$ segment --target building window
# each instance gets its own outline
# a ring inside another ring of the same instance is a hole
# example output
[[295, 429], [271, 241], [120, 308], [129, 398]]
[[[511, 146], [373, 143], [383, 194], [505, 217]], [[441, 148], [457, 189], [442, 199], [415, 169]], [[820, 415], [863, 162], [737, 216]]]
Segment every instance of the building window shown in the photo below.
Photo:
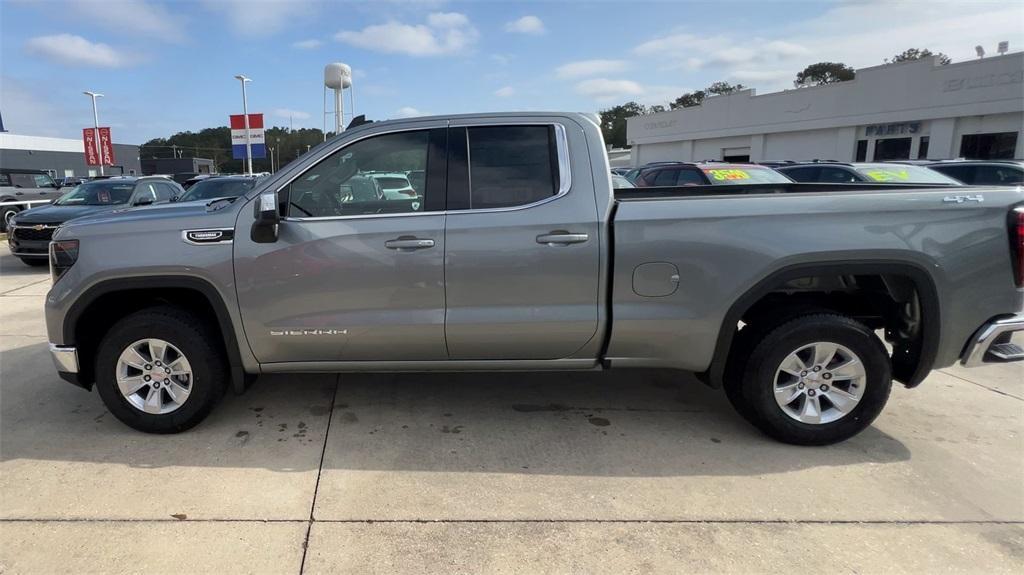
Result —
[[960, 156], [969, 159], [1013, 159], [1018, 136], [1017, 132], [1005, 132], [1003, 133], [978, 134], [964, 135], [961, 141]]
[[857, 143], [855, 161], [860, 162], [866, 161], [867, 153], [868, 140], [858, 140]]
[[891, 138], [876, 140], [873, 161], [900, 160], [910, 159], [910, 150], [912, 138]]
[[922, 136], [920, 139], [920, 143], [918, 152], [917, 159], [927, 159], [928, 155], [929, 141], [929, 136]]

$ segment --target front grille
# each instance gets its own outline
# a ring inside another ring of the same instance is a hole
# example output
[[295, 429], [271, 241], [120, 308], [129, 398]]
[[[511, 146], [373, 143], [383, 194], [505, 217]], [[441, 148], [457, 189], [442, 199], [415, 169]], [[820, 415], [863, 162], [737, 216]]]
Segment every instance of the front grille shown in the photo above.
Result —
[[13, 231], [14, 238], [18, 240], [37, 241], [49, 241], [52, 237], [55, 230], [58, 224], [46, 224], [44, 228], [38, 230], [36, 226], [16, 227]]

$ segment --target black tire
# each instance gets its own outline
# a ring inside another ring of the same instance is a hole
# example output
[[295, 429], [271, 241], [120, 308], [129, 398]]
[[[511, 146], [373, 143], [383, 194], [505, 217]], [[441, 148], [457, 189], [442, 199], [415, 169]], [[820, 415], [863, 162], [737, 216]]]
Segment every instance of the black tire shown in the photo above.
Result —
[[[729, 400], [741, 403], [740, 413], [749, 421], [769, 436], [786, 443], [801, 445], [827, 445], [848, 439], [869, 426], [884, 408], [891, 390], [891, 368], [890, 359], [883, 344], [868, 327], [848, 317], [831, 314], [815, 314], [789, 320], [770, 331], [754, 345], [745, 366], [740, 389], [734, 391]], [[857, 355], [865, 369], [866, 376], [862, 398], [851, 411], [835, 421], [819, 424], [804, 423], [787, 415], [775, 400], [773, 392], [777, 370], [784, 359], [794, 351], [814, 342], [831, 342], [845, 347]]]
[[25, 264], [32, 267], [40, 267], [48, 265], [49, 262], [48, 259], [42, 258], [31, 258], [23, 257], [19, 259]]
[[20, 211], [16, 206], [4, 206], [0, 208], [0, 232], [7, 232], [7, 224], [8, 220]]
[[[149, 433], [177, 433], [194, 427], [207, 416], [222, 397], [230, 377], [220, 338], [215, 329], [189, 311], [169, 306], [161, 306], [141, 310], [118, 321], [105, 335], [98, 349], [96, 361], [96, 386], [105, 405], [114, 416], [127, 425], [137, 430]], [[135, 407], [121, 394], [116, 381], [116, 369], [119, 356], [131, 344], [145, 338], [159, 338], [178, 348], [187, 358], [193, 374], [188, 398], [174, 411], [164, 414], [147, 413]]]

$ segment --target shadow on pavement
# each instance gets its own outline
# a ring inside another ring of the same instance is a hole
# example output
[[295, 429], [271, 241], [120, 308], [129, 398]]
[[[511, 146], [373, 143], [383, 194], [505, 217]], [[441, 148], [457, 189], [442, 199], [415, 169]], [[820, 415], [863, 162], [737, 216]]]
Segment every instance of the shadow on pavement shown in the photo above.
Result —
[[45, 342], [4, 350], [0, 367], [0, 461], [29, 460], [111, 463], [135, 467], [198, 466], [221, 467], [255, 467], [286, 471], [318, 468], [332, 397], [335, 401], [324, 468], [364, 470], [446, 471], [636, 477], [750, 475], [781, 473], [805, 468], [898, 462], [910, 459], [910, 452], [901, 442], [873, 427], [844, 444], [823, 448], [802, 448], [780, 444], [766, 437], [735, 415], [722, 394], [683, 374], [660, 371], [561, 373], [480, 373], [266, 376], [243, 396], [228, 395], [210, 418], [192, 431], [172, 436], [148, 436], [125, 427], [105, 410], [96, 392], [88, 393], [58, 379], [50, 363]]

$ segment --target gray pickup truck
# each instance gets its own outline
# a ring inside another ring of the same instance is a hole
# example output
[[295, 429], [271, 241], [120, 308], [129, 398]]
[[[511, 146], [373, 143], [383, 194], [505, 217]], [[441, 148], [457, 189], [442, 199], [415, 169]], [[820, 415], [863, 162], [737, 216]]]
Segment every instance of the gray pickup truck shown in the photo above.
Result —
[[[1019, 188], [872, 189], [855, 185], [781, 184], [613, 190], [601, 131], [587, 115], [525, 113], [438, 117], [368, 124], [345, 132], [260, 183], [240, 198], [145, 207], [75, 219], [58, 229], [50, 248], [53, 285], [45, 304], [51, 353], [62, 378], [99, 393], [111, 412], [132, 428], [159, 433], [182, 431], [202, 421], [229, 385], [240, 393], [257, 374], [297, 372], [579, 370], [651, 367], [693, 372], [710, 386], [723, 388], [741, 415], [772, 437], [796, 444], [825, 444], [846, 439], [868, 426], [887, 403], [892, 379], [914, 388], [937, 366], [1021, 360], [1024, 354], [1009, 338], [1024, 327], [1024, 192]], [[367, 182], [377, 174], [409, 174], [410, 189], [386, 196]], [[743, 181], [743, 169], [708, 164], [709, 176]]]

